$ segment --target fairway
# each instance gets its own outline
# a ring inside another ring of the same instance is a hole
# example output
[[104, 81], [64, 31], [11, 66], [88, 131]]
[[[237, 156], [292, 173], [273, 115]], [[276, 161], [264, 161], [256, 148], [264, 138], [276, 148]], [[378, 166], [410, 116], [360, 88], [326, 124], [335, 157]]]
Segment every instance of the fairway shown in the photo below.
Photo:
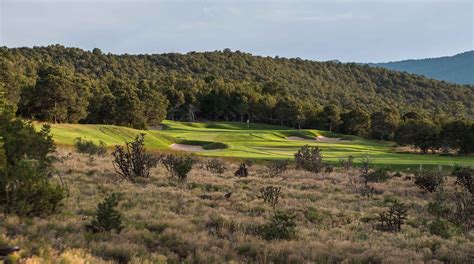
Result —
[[[421, 165], [426, 167], [441, 166], [452, 166], [456, 164], [474, 166], [474, 157], [428, 155], [395, 152], [395, 144], [391, 142], [382, 142], [317, 130], [297, 130], [286, 127], [258, 124], [250, 124], [223, 122], [195, 123], [164, 121], [160, 130], [138, 130], [130, 128], [108, 125], [52, 124], [53, 138], [58, 145], [73, 145], [74, 139], [78, 137], [98, 142], [100, 140], [106, 143], [110, 147], [132, 140], [138, 133], [146, 133], [146, 147], [151, 151], [175, 151], [170, 147], [173, 143], [182, 146], [194, 146], [189, 153], [194, 153], [198, 155], [235, 158], [270, 159], [292, 159], [295, 152], [302, 146], [306, 144], [322, 147], [324, 159], [331, 162], [336, 162], [340, 159], [352, 155], [358, 160], [368, 153], [373, 163], [381, 166], [401, 168], [417, 168]], [[316, 137], [321, 138], [321, 141], [315, 141]]]

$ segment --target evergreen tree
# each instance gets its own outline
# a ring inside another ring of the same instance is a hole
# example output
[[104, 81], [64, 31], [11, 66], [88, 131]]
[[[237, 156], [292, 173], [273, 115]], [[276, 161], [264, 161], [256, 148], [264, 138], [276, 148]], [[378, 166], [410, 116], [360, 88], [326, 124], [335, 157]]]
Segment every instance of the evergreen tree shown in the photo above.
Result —
[[387, 108], [383, 111], [375, 112], [371, 117], [371, 130], [373, 134], [381, 140], [386, 140], [390, 139], [393, 134], [396, 130], [398, 126], [400, 119], [399, 115], [396, 111]]

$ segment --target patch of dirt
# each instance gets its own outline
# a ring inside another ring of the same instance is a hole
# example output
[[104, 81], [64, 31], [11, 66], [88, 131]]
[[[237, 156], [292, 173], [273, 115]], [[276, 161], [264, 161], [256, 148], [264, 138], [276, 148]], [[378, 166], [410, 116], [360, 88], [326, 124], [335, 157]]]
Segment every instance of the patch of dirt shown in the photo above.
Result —
[[170, 148], [174, 150], [184, 151], [195, 152], [204, 151], [203, 147], [201, 146], [192, 145], [180, 144], [174, 143], [170, 145]]

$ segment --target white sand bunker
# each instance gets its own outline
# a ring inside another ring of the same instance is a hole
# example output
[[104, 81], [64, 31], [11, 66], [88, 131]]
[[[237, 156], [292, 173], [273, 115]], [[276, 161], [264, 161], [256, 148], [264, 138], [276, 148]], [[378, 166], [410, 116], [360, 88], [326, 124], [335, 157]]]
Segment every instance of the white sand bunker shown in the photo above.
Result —
[[314, 139], [309, 139], [296, 136], [291, 136], [286, 138], [286, 139], [291, 140], [303, 141], [322, 142], [347, 142], [350, 140], [344, 140], [340, 138], [333, 138], [322, 136], [318, 136]]
[[170, 148], [174, 150], [185, 151], [196, 152], [200, 151], [204, 151], [204, 148], [201, 146], [194, 145], [190, 145], [174, 143], [170, 145]]

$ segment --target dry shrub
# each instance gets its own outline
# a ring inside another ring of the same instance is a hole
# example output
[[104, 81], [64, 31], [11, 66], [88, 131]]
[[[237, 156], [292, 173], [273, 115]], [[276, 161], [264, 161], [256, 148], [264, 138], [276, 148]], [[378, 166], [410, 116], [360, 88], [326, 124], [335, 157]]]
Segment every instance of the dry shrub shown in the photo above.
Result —
[[145, 134], [139, 134], [133, 142], [126, 142], [125, 148], [122, 146], [116, 145], [113, 153], [112, 154], [114, 158], [113, 163], [116, 172], [122, 179], [127, 180], [132, 182], [136, 182], [140, 179], [149, 178], [151, 169], [157, 166], [159, 158], [147, 153], [146, 152], [144, 141]]
[[288, 169], [289, 164], [288, 160], [274, 160], [276, 161], [271, 161], [266, 164], [267, 172], [269, 176], [274, 177], [280, 175]]

